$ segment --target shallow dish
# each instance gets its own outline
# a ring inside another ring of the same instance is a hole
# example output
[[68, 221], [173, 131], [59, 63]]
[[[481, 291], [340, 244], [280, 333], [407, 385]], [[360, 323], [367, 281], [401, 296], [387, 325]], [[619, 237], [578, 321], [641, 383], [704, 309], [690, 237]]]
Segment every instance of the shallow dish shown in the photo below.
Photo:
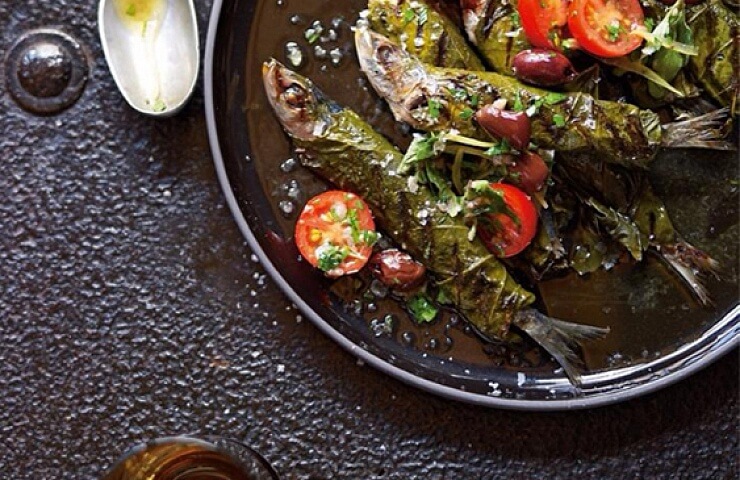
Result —
[[[385, 134], [401, 142], [405, 133], [389, 120], [388, 112], [366, 85], [355, 63], [349, 28], [365, 2], [353, 0], [327, 10], [326, 2], [215, 0], [207, 41], [205, 82], [208, 126], [215, 165], [226, 199], [243, 234], [277, 284], [322, 331], [365, 362], [409, 384], [449, 398], [487, 406], [528, 410], [555, 410], [591, 407], [617, 402], [659, 389], [702, 368], [735, 346], [740, 335], [738, 296], [738, 229], [736, 156], [675, 151], [656, 160], [653, 171], [655, 189], [667, 202], [678, 228], [690, 242], [705, 249], [724, 264], [723, 280], [707, 283], [716, 305], [710, 309], [698, 306], [679, 282], [655, 259], [584, 277], [573, 275], [539, 284], [540, 307], [557, 317], [613, 328], [607, 339], [587, 345], [582, 352], [589, 369], [579, 390], [572, 386], [559, 368], [530, 344], [514, 346], [484, 344], [450, 312], [430, 327], [415, 325], [396, 302], [381, 295], [370, 295], [366, 279], [330, 282], [299, 259], [292, 238], [292, 228], [302, 203], [326, 186], [291, 161], [290, 145], [273, 116], [261, 87], [261, 64], [272, 55], [287, 63], [286, 43], [295, 41], [305, 61], [299, 72], [312, 78], [329, 96], [359, 112]], [[319, 20], [324, 29], [311, 43], [313, 21]]]

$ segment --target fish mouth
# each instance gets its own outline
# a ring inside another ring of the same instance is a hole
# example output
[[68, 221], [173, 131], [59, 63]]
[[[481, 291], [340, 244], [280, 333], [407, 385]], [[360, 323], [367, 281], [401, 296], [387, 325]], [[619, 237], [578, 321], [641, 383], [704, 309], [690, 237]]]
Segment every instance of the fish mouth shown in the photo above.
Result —
[[318, 121], [316, 113], [316, 109], [319, 103], [313, 83], [306, 78], [289, 69], [276, 60], [272, 59], [263, 64], [262, 72], [265, 91], [269, 102], [276, 114], [284, 129], [294, 138], [307, 141], [314, 139]]

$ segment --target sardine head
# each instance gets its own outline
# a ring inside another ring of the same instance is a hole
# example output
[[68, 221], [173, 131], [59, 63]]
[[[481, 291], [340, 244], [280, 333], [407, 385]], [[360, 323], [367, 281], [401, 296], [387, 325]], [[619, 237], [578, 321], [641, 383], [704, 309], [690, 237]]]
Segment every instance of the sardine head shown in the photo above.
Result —
[[392, 106], [401, 105], [410, 98], [426, 76], [425, 70], [419, 61], [407, 52], [384, 36], [365, 28], [358, 28], [355, 32], [355, 45], [361, 69], [364, 71], [376, 92], [387, 100]]
[[319, 110], [320, 100], [316, 89], [310, 80], [292, 71], [274, 59], [263, 64], [263, 80], [266, 93], [269, 101], [283, 127], [289, 135], [301, 140], [313, 140], [316, 136], [316, 132], [321, 130]]

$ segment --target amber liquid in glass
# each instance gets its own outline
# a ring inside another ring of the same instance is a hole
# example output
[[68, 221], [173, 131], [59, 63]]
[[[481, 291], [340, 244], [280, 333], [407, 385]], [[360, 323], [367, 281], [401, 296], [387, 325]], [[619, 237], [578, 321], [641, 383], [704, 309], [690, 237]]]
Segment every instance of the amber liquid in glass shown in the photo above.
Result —
[[155, 441], [132, 450], [119, 461], [103, 480], [265, 480], [278, 478], [262, 458], [250, 450], [246, 455], [257, 455], [256, 457], [240, 455], [239, 458], [212, 444], [193, 439], [172, 438]]

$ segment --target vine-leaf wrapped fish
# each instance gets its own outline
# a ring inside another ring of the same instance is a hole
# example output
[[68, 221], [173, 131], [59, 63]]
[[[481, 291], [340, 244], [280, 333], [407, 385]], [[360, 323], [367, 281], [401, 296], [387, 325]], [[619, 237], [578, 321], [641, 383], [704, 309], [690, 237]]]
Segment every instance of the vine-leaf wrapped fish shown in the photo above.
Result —
[[366, 29], [358, 29], [355, 34], [356, 48], [361, 67], [378, 94], [387, 101], [396, 119], [408, 123], [416, 129], [433, 132], [454, 129], [467, 136], [487, 140], [489, 135], [476, 123], [474, 113], [478, 108], [503, 98], [509, 106], [538, 107], [531, 119], [532, 141], [541, 148], [574, 154], [587, 153], [602, 161], [633, 167], [646, 168], [661, 148], [693, 147], [729, 150], [735, 147], [721, 139], [724, 134], [721, 130], [726, 111], [720, 110], [684, 121], [662, 125], [657, 114], [626, 103], [599, 100], [585, 93], [555, 93], [522, 84], [513, 78], [491, 72], [470, 72], [464, 70], [432, 67], [424, 64], [384, 36]]
[[267, 96], [283, 127], [300, 150], [303, 164], [341, 189], [351, 191], [362, 197], [371, 207], [377, 223], [387, 235], [427, 267], [441, 293], [486, 337], [502, 340], [510, 339], [510, 325], [515, 325], [548, 351], [561, 365], [571, 380], [577, 383], [580, 377], [576, 366], [581, 363], [574, 349], [579, 342], [605, 335], [608, 329], [570, 323], [550, 318], [530, 307], [536, 298], [516, 282], [479, 239], [468, 240], [469, 229], [462, 219], [452, 217], [438, 209], [432, 193], [423, 184], [410, 190], [407, 176], [397, 173], [404, 155], [351, 111], [329, 100], [315, 88], [311, 82], [274, 61], [264, 64], [263, 75]]

